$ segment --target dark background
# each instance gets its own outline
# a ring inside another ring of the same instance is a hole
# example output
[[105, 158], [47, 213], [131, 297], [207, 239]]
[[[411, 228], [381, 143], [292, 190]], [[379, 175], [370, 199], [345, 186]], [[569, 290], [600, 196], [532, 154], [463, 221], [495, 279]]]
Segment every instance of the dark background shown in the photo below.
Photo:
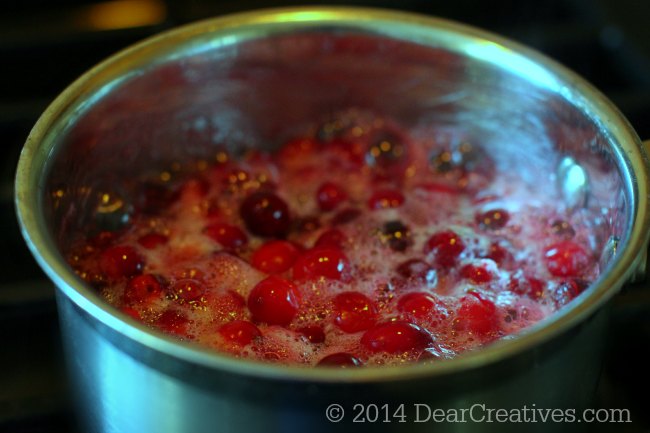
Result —
[[[195, 20], [241, 10], [275, 6], [305, 4], [295, 1], [120, 0], [108, 1], [66, 0], [62, 1], [24, 0], [0, 4], [0, 107], [0, 431], [21, 432], [76, 432], [66, 391], [66, 382], [62, 368], [53, 288], [44, 277], [23, 245], [13, 207], [13, 179], [19, 152], [32, 126], [50, 101], [79, 75], [97, 62], [132, 43], [160, 31]], [[448, 18], [481, 27], [534, 47], [580, 73], [614, 101], [643, 138], [650, 138], [650, 0], [495, 0], [491, 1], [445, 0], [358, 1], [353, 3], [329, 0], [327, 4], [373, 6], [406, 10]], [[650, 290], [641, 284], [624, 290], [614, 301], [612, 326], [608, 338], [609, 348], [594, 407], [632, 409], [633, 423], [593, 426], [595, 432], [650, 432], [650, 414], [647, 406], [650, 375], [645, 350], [650, 343]]]

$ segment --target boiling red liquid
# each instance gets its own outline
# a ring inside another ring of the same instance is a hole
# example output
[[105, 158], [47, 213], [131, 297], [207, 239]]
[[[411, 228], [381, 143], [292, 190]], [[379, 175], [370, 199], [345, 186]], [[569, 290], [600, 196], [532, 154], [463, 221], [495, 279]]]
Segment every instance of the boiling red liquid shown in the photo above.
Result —
[[69, 254], [71, 266], [113, 305], [152, 328], [239, 357], [290, 364], [351, 367], [442, 360], [512, 335], [545, 318], [578, 296], [598, 274], [590, 229], [585, 215], [565, 212], [553, 192], [542, 193], [519, 182], [512, 174], [497, 172], [490, 155], [457, 132], [446, 132], [430, 136], [406, 131], [390, 120], [349, 112], [334, 121], [316, 126], [312, 133], [282, 144], [276, 152], [252, 151], [237, 159], [221, 153], [215, 163], [200, 162], [192, 172], [145, 181], [129, 225], [119, 232], [105, 232], [79, 241]]

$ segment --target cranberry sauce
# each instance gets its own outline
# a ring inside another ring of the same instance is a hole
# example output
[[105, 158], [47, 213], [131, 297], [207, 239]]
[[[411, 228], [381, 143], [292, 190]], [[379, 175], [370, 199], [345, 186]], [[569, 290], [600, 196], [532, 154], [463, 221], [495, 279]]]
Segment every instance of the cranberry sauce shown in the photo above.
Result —
[[[75, 243], [67, 258], [76, 271], [112, 305], [153, 329], [239, 357], [288, 364], [351, 367], [446, 359], [514, 334], [549, 315], [579, 295], [598, 274], [597, 255], [589, 211], [567, 212], [553, 189], [533, 188], [520, 182], [514, 174], [498, 172], [489, 154], [477, 142], [458, 133], [432, 137], [404, 129], [389, 119], [358, 114], [353, 110], [314, 128], [312, 133], [285, 142], [274, 152], [251, 151], [237, 159], [221, 152], [213, 163], [202, 161], [188, 174], [144, 179], [130, 224], [118, 231], [103, 231]], [[539, 180], [553, 186], [551, 173], [540, 173]]]

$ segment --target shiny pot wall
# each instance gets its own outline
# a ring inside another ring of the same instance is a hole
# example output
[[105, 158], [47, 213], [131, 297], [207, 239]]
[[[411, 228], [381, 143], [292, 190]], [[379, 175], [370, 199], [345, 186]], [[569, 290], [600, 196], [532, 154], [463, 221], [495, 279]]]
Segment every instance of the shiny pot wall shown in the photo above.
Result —
[[[582, 79], [540, 55], [496, 36], [450, 22], [388, 11], [328, 7], [253, 12], [197, 23], [148, 40], [116, 55], [79, 78], [46, 111], [31, 133], [17, 169], [17, 207], [25, 238], [42, 267], [55, 283], [70, 371], [88, 430], [101, 432], [518, 431], [519, 425], [417, 422], [416, 402], [433, 408], [470, 408], [476, 403], [488, 408], [578, 408], [589, 406], [599, 373], [603, 336], [606, 326], [606, 301], [644, 264], [648, 232], [648, 167], [642, 143], [616, 108]], [[577, 212], [598, 210], [604, 216], [594, 221], [593, 249], [602, 252], [602, 276], [572, 304], [517, 337], [443, 363], [351, 371], [276, 366], [240, 361], [161, 335], [111, 309], [67, 265], [62, 255], [75, 232], [123, 224], [135, 199], [135, 187], [153, 168], [176, 167], [181, 171], [199, 159], [211, 158], [225, 143], [233, 154], [251, 148], [271, 149], [315, 119], [352, 106], [389, 116], [408, 126], [431, 125], [432, 129], [460, 128], [494, 157], [498, 171], [515, 171], [523, 181], [539, 189], [557, 188], [566, 203]], [[354, 403], [389, 404], [391, 422], [351, 423], [359, 412]], [[326, 419], [326, 409], [333, 402], [346, 410], [344, 420], [334, 425]], [[531, 424], [526, 429], [573, 430], [576, 424]], [[97, 206], [107, 191], [119, 198], [110, 212]], [[555, 173], [556, 183], [541, 183], [539, 173]], [[404, 404], [405, 424], [392, 416]], [[475, 407], [474, 419], [483, 416], [481, 407]], [[421, 405], [419, 420], [427, 418]]]

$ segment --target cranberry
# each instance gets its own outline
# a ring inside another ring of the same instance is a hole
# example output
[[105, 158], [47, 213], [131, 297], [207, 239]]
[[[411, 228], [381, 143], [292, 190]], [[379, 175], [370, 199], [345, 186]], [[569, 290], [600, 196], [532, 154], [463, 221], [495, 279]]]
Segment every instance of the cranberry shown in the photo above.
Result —
[[497, 242], [491, 243], [487, 252], [484, 256], [484, 258], [488, 258], [492, 260], [500, 266], [505, 265], [512, 261], [513, 257], [509, 250]]
[[564, 281], [551, 291], [550, 298], [557, 309], [567, 304], [581, 293], [588, 287], [589, 283], [583, 280], [573, 279], [575, 280]]
[[168, 309], [163, 312], [160, 317], [156, 320], [155, 325], [164, 332], [170, 334], [181, 336], [187, 336], [188, 328], [190, 321], [184, 313], [176, 310]]
[[239, 346], [245, 346], [249, 344], [254, 340], [262, 337], [261, 331], [251, 322], [243, 320], [235, 320], [221, 326], [218, 330], [219, 334], [227, 341]]
[[280, 237], [285, 235], [289, 229], [291, 224], [291, 219], [287, 203], [275, 194], [270, 192], [260, 191], [248, 196], [243, 202], [240, 208], [240, 213], [249, 231], [259, 236], [274, 237]]
[[395, 208], [399, 207], [404, 203], [405, 199], [403, 195], [400, 191], [389, 189], [385, 189], [383, 190], [379, 190], [372, 194], [368, 202], [368, 207], [372, 210], [377, 210], [391, 208]]
[[401, 176], [401, 172], [404, 167], [406, 149], [400, 137], [393, 133], [385, 132], [374, 141], [368, 150], [365, 157], [367, 165], [372, 167], [375, 175], [383, 179], [389, 179], [397, 176]]
[[145, 303], [160, 297], [163, 288], [158, 278], [150, 274], [143, 274], [145, 275], [134, 276], [128, 283], [124, 292], [124, 301], [129, 304], [134, 303]]
[[156, 233], [150, 233], [140, 237], [138, 240], [138, 243], [147, 249], [154, 249], [160, 246], [165, 245], [168, 241], [168, 237], [162, 234]]
[[499, 331], [499, 319], [496, 305], [491, 301], [485, 298], [477, 292], [471, 292], [459, 300], [460, 306], [457, 312], [456, 326], [460, 329], [483, 336], [494, 335]]
[[492, 280], [493, 276], [484, 266], [480, 266], [469, 264], [462, 267], [460, 271], [460, 275], [464, 278], [469, 280], [476, 284], [480, 284], [489, 282]]
[[293, 275], [294, 279], [311, 279], [321, 277], [336, 280], [347, 280], [350, 266], [348, 259], [339, 249], [331, 248], [315, 248], [307, 251], [296, 260], [293, 267]]
[[234, 250], [241, 247], [247, 243], [248, 239], [245, 233], [239, 228], [233, 225], [222, 223], [209, 224], [205, 229], [205, 234], [225, 248]]
[[356, 219], [361, 215], [361, 211], [357, 209], [353, 208], [349, 208], [342, 210], [335, 215], [332, 219], [331, 224], [335, 226], [349, 223]]
[[187, 278], [185, 279], [181, 279], [174, 282], [171, 289], [173, 294], [177, 297], [185, 301], [190, 302], [198, 300], [206, 293], [206, 289], [202, 282], [195, 279]]
[[590, 259], [586, 251], [582, 246], [571, 241], [561, 241], [546, 248], [545, 253], [546, 264], [547, 268], [552, 275], [562, 277], [570, 277], [577, 276], [585, 270], [590, 265]]
[[301, 328], [297, 330], [300, 334], [304, 335], [310, 342], [316, 344], [323, 343], [326, 338], [325, 334], [323, 330], [320, 326], [317, 326], [309, 326]]
[[297, 312], [299, 304], [297, 287], [291, 282], [276, 276], [270, 276], [257, 284], [250, 293], [248, 299], [248, 307], [251, 312], [254, 321], [266, 323], [270, 325], [288, 325], [293, 319]]
[[227, 317], [236, 317], [246, 305], [246, 300], [239, 294], [231, 290], [226, 291], [226, 293], [221, 294], [209, 300], [215, 314]]
[[571, 225], [567, 221], [561, 220], [555, 220], [551, 225], [551, 230], [554, 235], [567, 239], [569, 239], [575, 236], [575, 231]]
[[367, 297], [361, 293], [357, 292], [343, 292], [334, 297], [333, 301], [335, 316], [334, 323], [342, 330], [347, 333], [353, 333], [369, 329], [374, 325], [377, 319], [377, 310], [373, 302]]
[[425, 246], [424, 251], [425, 254], [434, 253], [435, 261], [437, 264], [443, 267], [452, 267], [456, 262], [458, 258], [465, 248], [465, 244], [459, 235], [452, 231], [448, 230], [435, 233], [428, 240]]
[[402, 321], [393, 321], [378, 325], [365, 332], [361, 339], [361, 344], [368, 350], [375, 353], [380, 352], [385, 352], [395, 354], [411, 351], [420, 351], [432, 344], [433, 340], [432, 336], [426, 331], [413, 323]]
[[322, 211], [330, 211], [337, 207], [341, 203], [347, 199], [347, 193], [338, 185], [331, 182], [325, 182], [318, 188], [316, 195], [318, 205]]
[[363, 365], [363, 362], [353, 355], [348, 353], [342, 352], [331, 354], [323, 358], [319, 361], [317, 365], [321, 366], [346, 368], [347, 367], [358, 367]]
[[319, 145], [317, 141], [311, 138], [297, 138], [286, 142], [279, 152], [279, 155], [282, 160], [286, 162], [291, 162], [298, 161], [314, 152]]
[[509, 219], [509, 214], [506, 210], [500, 209], [493, 209], [477, 215], [476, 220], [479, 225], [482, 229], [491, 230], [495, 230], [503, 228], [507, 223]]
[[301, 252], [293, 243], [282, 240], [272, 240], [264, 244], [254, 252], [251, 258], [251, 264], [256, 268], [268, 274], [282, 273], [290, 269]]
[[389, 221], [384, 224], [381, 231], [381, 235], [382, 241], [388, 243], [389, 247], [394, 251], [403, 252], [413, 243], [410, 236], [410, 229], [400, 221]]
[[432, 310], [436, 305], [437, 302], [434, 296], [425, 292], [412, 292], [404, 295], [399, 299], [397, 307], [399, 311], [410, 315], [417, 319], [426, 319], [430, 314]]
[[410, 259], [397, 266], [396, 271], [403, 277], [409, 279], [414, 279], [429, 283], [434, 285], [437, 278], [435, 270], [425, 261], [418, 259]]
[[346, 236], [338, 229], [329, 229], [320, 235], [315, 243], [314, 247], [323, 247], [341, 249], [343, 245], [346, 240]]
[[524, 295], [534, 300], [539, 300], [544, 296], [545, 288], [545, 283], [538, 279], [531, 277], [521, 277], [523, 278], [512, 277], [508, 284], [508, 290], [520, 295]]
[[140, 273], [144, 265], [144, 260], [133, 247], [127, 246], [115, 246], [107, 249], [102, 252], [99, 259], [99, 266], [102, 272], [108, 277], [112, 279], [117, 279], [125, 277], [129, 277]]

